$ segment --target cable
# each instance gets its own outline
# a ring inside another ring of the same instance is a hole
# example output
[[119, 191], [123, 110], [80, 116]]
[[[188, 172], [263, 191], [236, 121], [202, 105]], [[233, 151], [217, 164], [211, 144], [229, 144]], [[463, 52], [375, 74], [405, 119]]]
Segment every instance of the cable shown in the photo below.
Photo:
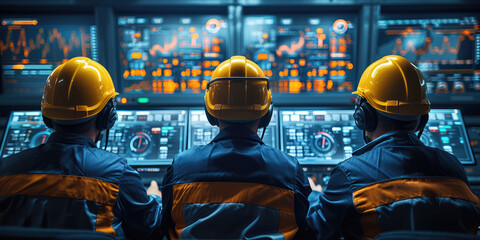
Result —
[[261, 139], [262, 141], [267, 127], [264, 127], [263, 130], [261, 137]]
[[106, 132], [106, 140], [104, 150], [108, 149], [107, 148], [109, 137], [109, 129], [107, 129]]

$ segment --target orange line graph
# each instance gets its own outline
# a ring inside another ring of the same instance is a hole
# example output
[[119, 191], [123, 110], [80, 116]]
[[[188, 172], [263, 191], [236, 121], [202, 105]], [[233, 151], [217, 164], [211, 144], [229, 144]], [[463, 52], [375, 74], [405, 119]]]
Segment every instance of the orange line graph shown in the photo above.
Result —
[[146, 80], [144, 81], [139, 82], [141, 83], [132, 84], [131, 86], [123, 88], [125, 92], [136, 91], [142, 91], [142, 90], [150, 92], [152, 88], [151, 82]]
[[177, 45], [178, 39], [176, 35], [177, 34], [174, 34], [170, 43], [164, 43], [164, 45], [162, 46], [158, 44], [153, 45], [151, 49], [149, 51], [152, 56], [154, 56], [156, 55], [156, 51], [159, 51], [163, 53], [169, 52], [171, 50]]
[[291, 45], [290, 47], [286, 45], [282, 45], [276, 50], [276, 54], [279, 56], [281, 56], [283, 55], [283, 51], [285, 51], [290, 54], [294, 53], [299, 50], [303, 47], [305, 42], [304, 37], [304, 33], [300, 31], [300, 35], [299, 40], [296, 44], [293, 40], [291, 43]]
[[445, 36], [443, 38], [441, 47], [435, 46], [432, 45], [432, 41], [430, 37], [425, 38], [423, 47], [417, 49], [414, 44], [414, 40], [408, 40], [404, 49], [403, 46], [403, 42], [401, 38], [397, 38], [393, 49], [391, 54], [400, 54], [404, 56], [410, 52], [410, 51], [416, 55], [422, 55], [427, 53], [434, 54], [442, 55], [446, 52], [454, 54], [458, 54], [461, 47], [463, 41], [465, 41], [467, 37], [473, 41], [475, 37], [466, 35], [460, 35], [454, 47], [451, 46], [452, 44], [449, 37]]
[[[89, 40], [89, 36], [85, 32], [83, 28], [79, 28], [80, 36], [79, 39], [76, 31], [71, 31], [68, 41], [63, 37], [61, 32], [56, 28], [47, 31], [43, 28], [39, 28], [37, 33], [34, 38], [27, 39], [26, 29], [22, 28], [18, 28], [16, 27], [10, 27], [7, 33], [5, 42], [0, 39], [0, 55], [9, 50], [13, 54], [17, 55], [22, 53], [24, 58], [28, 58], [31, 52], [37, 50], [41, 51], [41, 58], [45, 59], [50, 52], [58, 45], [58, 48], [63, 55], [62, 58], [65, 59], [70, 58], [69, 54], [75, 49], [81, 47], [82, 56], [87, 56], [87, 41]], [[13, 36], [17, 30], [18, 32], [18, 39], [15, 43]], [[55, 45], [55, 40], [57, 41]]]

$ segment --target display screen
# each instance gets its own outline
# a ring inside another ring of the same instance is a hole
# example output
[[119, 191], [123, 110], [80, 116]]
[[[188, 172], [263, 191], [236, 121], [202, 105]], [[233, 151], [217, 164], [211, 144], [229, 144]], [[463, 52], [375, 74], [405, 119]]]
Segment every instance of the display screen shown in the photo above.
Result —
[[436, 16], [432, 18], [425, 17], [424, 15], [405, 18], [405, 14], [401, 16], [395, 15], [385, 15], [378, 22], [378, 35], [376, 57], [378, 59], [386, 55], [399, 55], [405, 57], [419, 68], [427, 81], [427, 93], [431, 94], [480, 92], [480, 37], [479, 18], [471, 16], [455, 17]]
[[426, 145], [432, 147], [439, 148], [454, 155], [462, 164], [473, 164], [475, 162], [466, 131], [466, 128], [461, 114], [458, 109], [433, 109], [429, 114], [429, 121], [421, 137], [422, 142]]
[[358, 129], [355, 125], [353, 117], [353, 110], [280, 110], [281, 142], [281, 149], [290, 155], [297, 158], [301, 164], [317, 164], [334, 165], [341, 161], [351, 157], [353, 152], [364, 145], [364, 141], [362, 135], [362, 131]]
[[188, 93], [197, 94], [203, 92], [216, 66], [226, 59], [228, 43], [228, 25], [224, 16], [190, 16], [172, 16], [142, 17], [122, 16], [118, 17], [120, 76], [120, 85], [122, 93], [146, 94], [167, 94]]
[[[190, 110], [189, 136], [188, 143], [188, 147], [200, 145], [204, 145], [210, 143], [213, 139], [219, 132], [219, 127], [210, 125], [205, 114], [205, 110]], [[278, 111], [274, 110], [271, 121], [266, 129], [262, 140], [265, 144], [273, 147], [278, 149], [278, 135], [277, 112]], [[263, 132], [263, 128], [258, 130], [257, 134], [261, 137]]]
[[81, 56], [88, 57], [98, 62], [97, 38], [96, 27], [93, 22], [93, 17], [83, 16], [42, 16], [20, 17], [16, 16], [14, 17], [4, 17], [0, 18], [0, 44], [1, 74], [2, 86], [1, 93], [5, 95], [42, 95], [43, 90], [46, 80], [53, 70], [59, 65], [74, 57]]
[[27, 149], [35, 147], [46, 142], [51, 133], [51, 131], [43, 124], [42, 115], [40, 111], [18, 111], [11, 113], [9, 121], [6, 128], [1, 151], [1, 159]]
[[[353, 110], [280, 110], [281, 142], [281, 146], [282, 150], [298, 159], [301, 164], [324, 164], [326, 165], [335, 164], [352, 156], [352, 152], [364, 145], [362, 133], [355, 125], [353, 118]], [[472, 164], [475, 162], [470, 147], [465, 126], [460, 111], [456, 109], [433, 109], [429, 114], [429, 121], [425, 128], [420, 140], [426, 145], [432, 147], [439, 148], [454, 155], [463, 164]]]
[[354, 86], [355, 78], [355, 66], [357, 22], [355, 15], [310, 15], [306, 16], [302, 15], [274, 16], [264, 15], [266, 16], [245, 16], [244, 21], [244, 47], [247, 58], [257, 63], [264, 72], [266, 76], [270, 78], [270, 87], [274, 93], [313, 93], [336, 92], [351, 92]]
[[[174, 157], [185, 149], [187, 120], [187, 110], [156, 110], [154, 111], [118, 111], [118, 119], [114, 127], [110, 130], [107, 151], [114, 153], [126, 158], [130, 165], [150, 165], [154, 164], [163, 165], [170, 165]], [[100, 142], [99, 146], [103, 148], [104, 144], [104, 139]]]

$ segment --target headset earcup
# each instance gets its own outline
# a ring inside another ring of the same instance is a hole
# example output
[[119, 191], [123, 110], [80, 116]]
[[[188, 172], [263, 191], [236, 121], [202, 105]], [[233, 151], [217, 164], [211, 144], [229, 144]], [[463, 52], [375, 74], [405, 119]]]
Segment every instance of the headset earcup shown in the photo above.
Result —
[[356, 126], [361, 130], [365, 130], [365, 115], [363, 111], [360, 107], [355, 106], [355, 110], [353, 116], [355, 123]]
[[378, 117], [377, 117], [375, 109], [372, 108], [364, 98], [358, 97], [357, 98], [355, 102], [355, 111], [353, 116], [355, 121], [356, 126], [361, 130], [368, 131], [373, 131], [376, 129], [378, 121]]
[[218, 122], [217, 118], [213, 117], [208, 111], [206, 108], [206, 107], [204, 108], [207, 119], [212, 126], [218, 126]]
[[268, 126], [270, 122], [273, 115], [273, 103], [271, 103], [269, 109], [266, 114], [262, 117], [259, 124], [259, 128], [264, 128]]
[[46, 117], [42, 114], [43, 121], [45, 125], [49, 128], [53, 129], [53, 125], [51, 119], [50, 119]]
[[363, 108], [365, 113], [366, 118], [365, 121], [365, 131], [370, 131], [370, 132], [374, 131], [377, 127], [378, 121], [378, 117], [375, 109], [369, 105], [365, 100], [364, 103], [362, 105]]
[[109, 129], [113, 127], [118, 117], [116, 109], [116, 103], [112, 98], [106, 105], [98, 115], [97, 113], [96, 126], [97, 130], [101, 131]]
[[111, 103], [112, 101], [112, 107], [109, 112], [108, 119], [106, 126], [106, 129], [111, 129], [114, 125], [118, 118], [118, 115], [116, 109], [116, 103], [112, 98]]

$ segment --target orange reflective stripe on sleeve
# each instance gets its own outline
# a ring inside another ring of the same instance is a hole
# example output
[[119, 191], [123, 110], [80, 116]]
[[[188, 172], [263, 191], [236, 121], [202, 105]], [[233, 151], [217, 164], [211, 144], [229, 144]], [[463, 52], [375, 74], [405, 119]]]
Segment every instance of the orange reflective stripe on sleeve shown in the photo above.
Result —
[[0, 197], [18, 195], [43, 196], [69, 198], [84, 200], [95, 202], [100, 204], [97, 214], [96, 230], [99, 231], [114, 234], [112, 226], [113, 216], [113, 210], [119, 190], [118, 185], [105, 181], [99, 179], [80, 176], [49, 174], [18, 174], [0, 177]]
[[279, 211], [280, 218], [279, 221], [279, 232], [285, 236], [285, 239], [292, 239], [298, 230], [295, 218], [294, 205], [294, 192], [290, 190], [262, 184], [238, 182], [199, 182], [195, 183], [186, 183], [173, 186], [173, 196], [172, 217], [175, 223], [175, 231], [170, 233], [172, 238], [179, 238], [182, 231], [186, 226], [183, 214], [184, 204], [193, 203], [240, 203], [261, 206], [271, 208]]
[[475, 203], [480, 209], [480, 200], [472, 193], [467, 184], [460, 180], [451, 178], [409, 178], [407, 179], [396, 179], [378, 183], [359, 189], [353, 193], [353, 198], [356, 209], [362, 214], [361, 222], [364, 233], [363, 239], [371, 239], [381, 232], [377, 219], [378, 215], [374, 208], [384, 205], [411, 198], [426, 197], [442, 197], [462, 199]]

